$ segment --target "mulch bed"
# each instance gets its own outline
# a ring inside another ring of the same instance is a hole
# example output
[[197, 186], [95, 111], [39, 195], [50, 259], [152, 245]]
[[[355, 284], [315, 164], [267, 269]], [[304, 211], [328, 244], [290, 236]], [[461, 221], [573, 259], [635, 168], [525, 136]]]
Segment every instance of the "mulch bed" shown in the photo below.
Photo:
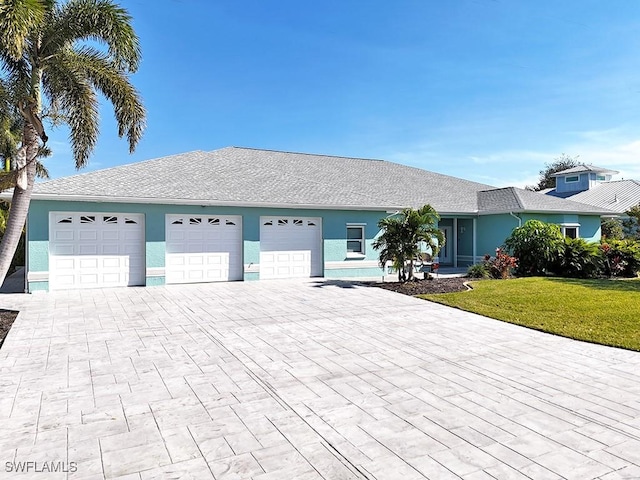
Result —
[[371, 285], [407, 295], [413, 296], [423, 294], [434, 294], [458, 292], [468, 290], [463, 284], [471, 279], [457, 276], [453, 278], [435, 278], [431, 280], [419, 280], [402, 283], [395, 282], [379, 283], [372, 283]]
[[13, 311], [0, 309], [0, 348], [3, 342], [13, 323], [19, 312]]

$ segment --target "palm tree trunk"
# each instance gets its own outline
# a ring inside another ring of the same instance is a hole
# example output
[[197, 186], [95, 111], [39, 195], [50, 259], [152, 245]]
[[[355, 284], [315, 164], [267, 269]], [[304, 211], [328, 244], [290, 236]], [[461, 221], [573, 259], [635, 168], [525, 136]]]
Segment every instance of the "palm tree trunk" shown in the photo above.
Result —
[[5, 232], [0, 243], [0, 286], [4, 281], [14, 255], [17, 249], [26, 220], [35, 179], [36, 167], [36, 158], [39, 147], [38, 135], [33, 127], [30, 123], [25, 122], [23, 133], [23, 144], [22, 148], [26, 151], [26, 166], [27, 182], [26, 189], [15, 186]]

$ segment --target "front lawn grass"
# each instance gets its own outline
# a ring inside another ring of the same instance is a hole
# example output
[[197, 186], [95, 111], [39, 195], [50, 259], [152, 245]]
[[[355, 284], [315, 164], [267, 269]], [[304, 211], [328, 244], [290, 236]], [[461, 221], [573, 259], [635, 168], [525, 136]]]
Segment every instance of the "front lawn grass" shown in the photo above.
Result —
[[640, 350], [640, 280], [588, 280], [534, 277], [514, 279], [471, 282], [473, 291], [443, 294], [418, 295], [421, 298], [504, 321], [571, 338], [634, 350]]

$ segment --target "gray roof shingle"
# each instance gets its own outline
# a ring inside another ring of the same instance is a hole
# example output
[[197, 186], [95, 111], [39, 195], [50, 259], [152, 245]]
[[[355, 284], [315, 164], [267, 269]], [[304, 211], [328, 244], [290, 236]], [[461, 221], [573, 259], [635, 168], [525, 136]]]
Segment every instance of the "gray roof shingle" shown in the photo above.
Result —
[[[395, 209], [405, 207], [419, 207], [429, 202], [439, 213], [475, 214], [492, 211], [521, 211], [529, 205], [549, 208], [554, 211], [569, 211], [598, 213], [600, 209], [557, 199], [544, 200], [545, 196], [518, 189], [507, 192], [500, 192], [487, 185], [386, 161], [233, 147], [229, 147], [209, 152], [197, 151], [160, 158], [62, 178], [36, 184], [33, 198], [131, 202], [207, 204], [217, 205], [280, 206], [320, 208]], [[527, 193], [543, 197], [536, 203]]]

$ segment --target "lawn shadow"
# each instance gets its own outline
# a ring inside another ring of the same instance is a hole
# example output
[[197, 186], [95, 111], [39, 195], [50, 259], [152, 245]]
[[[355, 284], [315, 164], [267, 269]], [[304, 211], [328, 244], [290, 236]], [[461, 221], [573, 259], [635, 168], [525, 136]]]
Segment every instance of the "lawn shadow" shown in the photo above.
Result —
[[577, 279], [553, 277], [547, 277], [548, 280], [552, 282], [568, 284], [594, 289], [627, 292], [636, 292], [640, 293], [640, 280], [636, 278], [628, 279]]

